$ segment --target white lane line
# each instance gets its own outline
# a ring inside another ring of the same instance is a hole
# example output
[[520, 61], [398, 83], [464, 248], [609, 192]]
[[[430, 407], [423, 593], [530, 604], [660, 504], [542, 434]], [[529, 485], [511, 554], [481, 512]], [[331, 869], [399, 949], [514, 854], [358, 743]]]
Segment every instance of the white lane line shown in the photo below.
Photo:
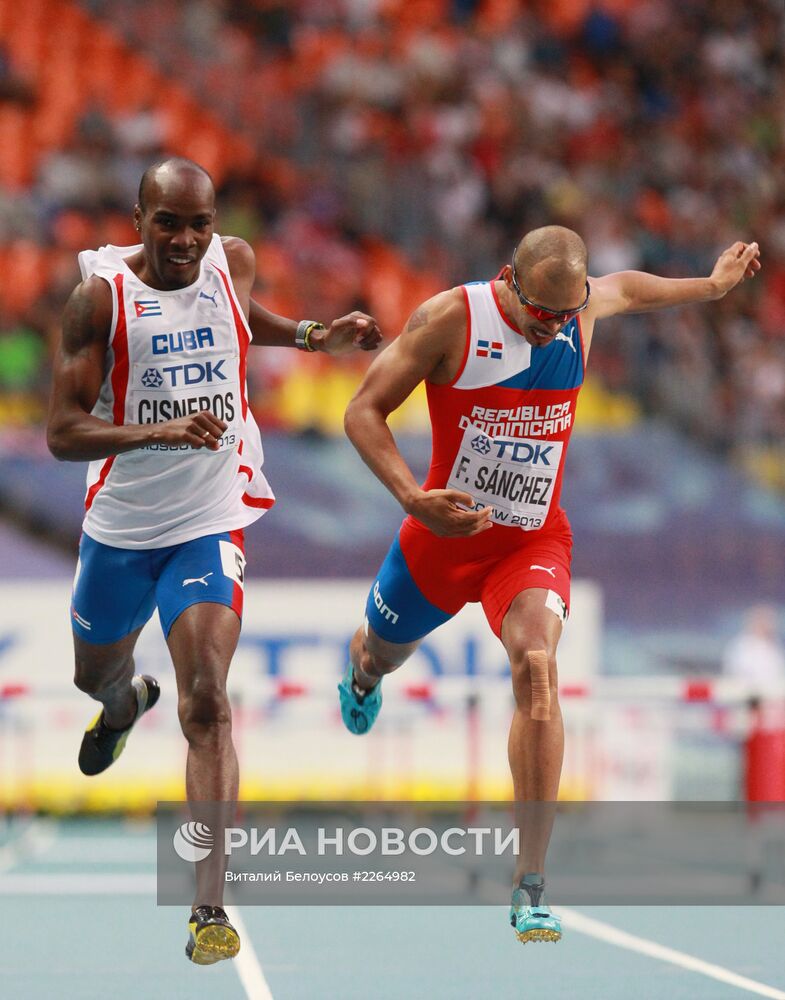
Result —
[[233, 962], [248, 1000], [274, 1000], [269, 985], [264, 975], [261, 964], [252, 945], [250, 936], [237, 907], [227, 906], [226, 910], [230, 920], [239, 933], [241, 941], [241, 950]]
[[118, 875], [98, 875], [91, 873], [51, 874], [44, 873], [12, 874], [0, 875], [0, 895], [53, 895], [76, 896], [101, 895], [149, 895], [155, 897], [157, 889], [157, 879], [155, 875], [136, 874]]
[[26, 861], [36, 858], [48, 852], [57, 841], [57, 832], [56, 825], [45, 821], [33, 819], [26, 825], [21, 833], [15, 839], [0, 847], [0, 872], [7, 871]]
[[102, 837], [60, 836], [56, 841], [56, 849], [48, 851], [50, 855], [55, 853], [57, 863], [89, 860], [92, 865], [98, 862], [114, 862], [120, 865], [127, 860], [134, 863], [148, 861], [155, 865], [156, 857], [156, 842], [154, 838], [126, 837], [121, 833], [114, 837]]
[[[669, 963], [772, 1000], [785, 1000], [785, 991], [761, 983], [685, 953], [626, 932], [567, 907], [556, 906], [555, 911], [562, 919], [566, 927], [607, 943]], [[499, 886], [484, 877], [480, 883], [481, 894], [488, 900], [498, 901]]]
[[785, 992], [737, 974], [720, 966], [699, 959], [685, 953], [628, 933], [571, 909], [557, 907], [556, 911], [563, 919], [566, 926], [574, 930], [607, 943], [639, 953], [706, 976], [715, 980], [772, 1000], [785, 1000]]

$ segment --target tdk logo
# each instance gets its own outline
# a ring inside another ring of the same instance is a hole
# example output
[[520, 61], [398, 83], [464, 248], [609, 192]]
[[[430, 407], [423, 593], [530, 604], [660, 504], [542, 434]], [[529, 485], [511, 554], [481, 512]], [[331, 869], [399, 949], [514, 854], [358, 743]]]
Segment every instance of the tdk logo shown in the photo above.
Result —
[[174, 333], [166, 333], [152, 336], [152, 350], [153, 354], [179, 353], [185, 351], [214, 346], [214, 339], [211, 327], [207, 327], [194, 330], [179, 331]]
[[[201, 363], [194, 362], [178, 365], [166, 366], [160, 369], [169, 379], [169, 385], [173, 387], [194, 385], [206, 382], [227, 381], [227, 376], [221, 371], [226, 359], [222, 359], [215, 363], [208, 361]], [[142, 378], [143, 384], [145, 376], [153, 370], [149, 369]]]
[[503, 457], [509, 461], [531, 465], [539, 465], [550, 466], [549, 454], [553, 449], [553, 444], [532, 443], [528, 441], [498, 440], [494, 442], [498, 449], [496, 457], [501, 459]]
[[147, 388], [157, 388], [161, 386], [163, 382], [163, 377], [157, 369], [151, 367], [144, 372], [140, 380], [143, 386]]

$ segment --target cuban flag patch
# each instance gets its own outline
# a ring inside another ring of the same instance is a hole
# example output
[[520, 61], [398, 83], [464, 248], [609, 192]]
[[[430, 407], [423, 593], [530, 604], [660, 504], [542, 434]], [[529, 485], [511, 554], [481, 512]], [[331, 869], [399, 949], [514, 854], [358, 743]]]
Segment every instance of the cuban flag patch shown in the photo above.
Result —
[[477, 357], [501, 360], [503, 356], [503, 342], [501, 342], [478, 339], [475, 353]]
[[145, 300], [133, 300], [137, 318], [142, 317], [158, 317], [162, 316], [161, 306], [159, 300], [153, 299]]

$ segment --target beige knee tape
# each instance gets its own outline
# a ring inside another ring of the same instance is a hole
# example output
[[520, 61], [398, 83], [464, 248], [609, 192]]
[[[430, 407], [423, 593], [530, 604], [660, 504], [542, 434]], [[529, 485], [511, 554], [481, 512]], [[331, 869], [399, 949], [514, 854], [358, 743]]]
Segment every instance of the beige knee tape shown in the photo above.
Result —
[[538, 721], [550, 721], [550, 695], [548, 661], [547, 653], [543, 651], [530, 651], [528, 655], [532, 693], [531, 718]]

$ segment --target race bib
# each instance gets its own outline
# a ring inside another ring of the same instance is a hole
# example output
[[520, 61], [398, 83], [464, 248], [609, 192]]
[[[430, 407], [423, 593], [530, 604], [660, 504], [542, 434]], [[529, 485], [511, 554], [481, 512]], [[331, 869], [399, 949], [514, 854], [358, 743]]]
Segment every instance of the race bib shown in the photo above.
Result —
[[475, 501], [474, 509], [492, 507], [491, 520], [502, 525], [518, 527], [524, 530], [536, 530], [545, 523], [551, 504], [564, 446], [562, 442], [519, 438], [491, 437], [470, 423], [465, 429], [447, 486], [471, 494]]
[[221, 440], [221, 447], [230, 446], [241, 412], [238, 357], [234, 356], [212, 356], [205, 360], [176, 362], [170, 361], [141, 362], [133, 364], [132, 387], [133, 422], [142, 424], [157, 423], [208, 410], [229, 425]]
[[246, 561], [245, 556], [241, 549], [233, 543], [223, 540], [219, 540], [219, 549], [223, 574], [236, 582], [244, 590], [244, 577]]

